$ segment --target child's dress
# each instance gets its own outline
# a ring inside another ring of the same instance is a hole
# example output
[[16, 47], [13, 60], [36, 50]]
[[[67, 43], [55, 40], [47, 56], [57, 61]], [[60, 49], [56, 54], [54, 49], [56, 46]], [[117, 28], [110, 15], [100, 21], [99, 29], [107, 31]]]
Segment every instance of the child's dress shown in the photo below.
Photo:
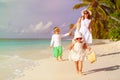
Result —
[[82, 47], [83, 43], [76, 42], [73, 47], [69, 54], [69, 60], [76, 61], [83, 61], [85, 57], [85, 51]]

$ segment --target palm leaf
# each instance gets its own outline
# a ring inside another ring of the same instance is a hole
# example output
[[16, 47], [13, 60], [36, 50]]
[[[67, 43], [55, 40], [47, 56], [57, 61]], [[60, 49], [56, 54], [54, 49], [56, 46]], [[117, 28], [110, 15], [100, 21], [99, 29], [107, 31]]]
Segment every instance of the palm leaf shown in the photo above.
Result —
[[84, 2], [91, 2], [93, 0], [81, 0]]
[[108, 16], [109, 14], [109, 13], [113, 12], [113, 8], [112, 10], [111, 8], [104, 5], [101, 5], [102, 9], [104, 9], [104, 11], [105, 11]]
[[80, 3], [75, 5], [74, 4], [73, 9], [79, 9], [79, 8], [88, 6], [89, 3]]
[[112, 16], [109, 16], [110, 18], [120, 23], [120, 20]]
[[120, 0], [116, 0], [116, 5], [118, 10], [120, 11]]
[[106, 19], [107, 17], [107, 15], [104, 9], [99, 5], [97, 6], [97, 10], [98, 14], [102, 17], [100, 18]]

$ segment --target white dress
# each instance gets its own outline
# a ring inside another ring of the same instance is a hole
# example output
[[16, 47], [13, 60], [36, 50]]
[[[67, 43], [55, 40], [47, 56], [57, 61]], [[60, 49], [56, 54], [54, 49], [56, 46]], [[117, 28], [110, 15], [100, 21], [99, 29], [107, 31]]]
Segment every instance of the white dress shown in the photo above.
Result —
[[91, 21], [90, 19], [82, 19], [81, 22], [79, 31], [82, 35], [84, 39], [85, 42], [91, 44], [92, 42], [92, 35], [88, 28], [89, 28], [89, 25]]
[[72, 50], [70, 51], [69, 55], [68, 59], [69, 57], [69, 60], [76, 61], [83, 61], [85, 56], [85, 51], [82, 47], [82, 44], [84, 43], [80, 43], [76, 42], [74, 45]]

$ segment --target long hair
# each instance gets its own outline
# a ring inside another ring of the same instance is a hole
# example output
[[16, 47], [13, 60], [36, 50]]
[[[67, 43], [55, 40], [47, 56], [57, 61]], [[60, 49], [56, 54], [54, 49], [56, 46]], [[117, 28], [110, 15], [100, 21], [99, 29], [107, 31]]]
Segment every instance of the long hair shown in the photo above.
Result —
[[[88, 16], [87, 19], [91, 19], [91, 15], [90, 15], [89, 11], [85, 10], [84, 13], [87, 12]], [[85, 17], [85, 16], [83, 15], [82, 17], [84, 21]]]

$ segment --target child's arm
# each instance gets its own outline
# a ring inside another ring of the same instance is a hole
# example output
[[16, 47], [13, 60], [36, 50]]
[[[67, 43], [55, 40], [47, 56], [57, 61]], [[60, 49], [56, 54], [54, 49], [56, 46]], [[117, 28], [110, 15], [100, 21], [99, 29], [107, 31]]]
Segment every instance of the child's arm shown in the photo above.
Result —
[[53, 35], [51, 39], [50, 46], [48, 47], [52, 48], [54, 42]]
[[67, 34], [62, 34], [61, 37], [64, 37], [69, 36], [69, 33], [65, 33]]

